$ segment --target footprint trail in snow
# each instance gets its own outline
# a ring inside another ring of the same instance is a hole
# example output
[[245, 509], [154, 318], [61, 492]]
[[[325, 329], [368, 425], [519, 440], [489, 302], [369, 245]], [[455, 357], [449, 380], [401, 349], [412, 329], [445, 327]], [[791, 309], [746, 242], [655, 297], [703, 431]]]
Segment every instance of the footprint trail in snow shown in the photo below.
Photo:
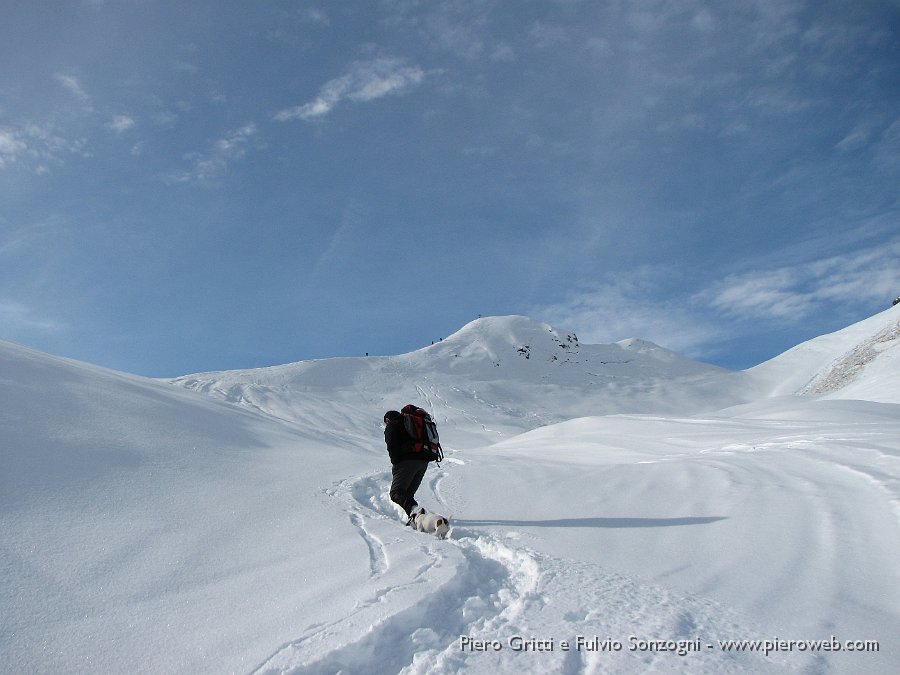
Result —
[[[444, 541], [402, 527], [398, 511], [388, 497], [390, 473], [382, 472], [339, 482], [324, 494], [338, 503], [364, 540], [370, 559], [371, 576], [359, 602], [346, 617], [330, 625], [309, 626], [303, 636], [282, 647], [256, 671], [259, 675], [334, 673], [433, 673], [438, 672], [491, 673], [514, 671], [528, 673], [670, 672], [715, 673], [743, 672], [772, 673], [800, 672], [810, 661], [721, 651], [708, 637], [753, 635], [742, 618], [712, 601], [685, 597], [664, 588], [630, 579], [594, 564], [554, 558], [519, 545], [513, 532], [504, 537], [472, 527], [458, 528]], [[427, 483], [431, 499], [445, 507], [439, 490], [443, 470]]]

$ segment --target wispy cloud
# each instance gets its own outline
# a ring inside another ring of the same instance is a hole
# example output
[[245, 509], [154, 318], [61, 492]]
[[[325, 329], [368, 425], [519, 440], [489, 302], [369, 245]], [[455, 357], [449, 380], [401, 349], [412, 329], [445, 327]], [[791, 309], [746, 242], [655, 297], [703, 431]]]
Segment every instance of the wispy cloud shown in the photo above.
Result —
[[336, 270], [340, 270], [346, 267], [344, 258], [349, 257], [355, 243], [359, 243], [365, 235], [364, 225], [366, 221], [364, 210], [359, 204], [352, 202], [342, 210], [340, 225], [331, 236], [328, 243], [319, 254], [308, 275], [308, 288], [313, 289], [320, 284], [324, 283], [327, 275], [333, 275]]
[[53, 76], [63, 87], [79, 99], [83, 101], [89, 101], [89, 96], [82, 86], [80, 80], [76, 77], [72, 75], [58, 73]]
[[66, 155], [87, 155], [87, 141], [83, 138], [69, 139], [62, 136], [50, 127], [34, 123], [27, 123], [16, 127], [0, 127], [0, 169], [6, 169], [17, 165], [26, 170], [32, 170], [38, 173], [46, 173], [51, 166], [63, 165]]
[[569, 40], [566, 30], [560, 26], [553, 25], [540, 21], [534, 22], [529, 30], [529, 35], [538, 49], [548, 49], [556, 47], [565, 43]]
[[743, 334], [748, 324], [794, 326], [817, 314], [842, 311], [853, 307], [887, 305], [900, 288], [900, 236], [875, 246], [840, 255], [783, 266], [732, 274], [697, 292], [671, 290], [673, 275], [662, 269], [646, 267], [625, 276], [610, 277], [594, 285], [571, 292], [560, 303], [532, 308], [531, 314], [559, 327], [576, 331], [585, 342], [607, 343], [630, 337], [644, 338], [689, 356], [702, 358], [717, 349], [716, 345]]
[[849, 153], [865, 147], [869, 142], [872, 135], [872, 123], [862, 122], [856, 125], [844, 138], [837, 143], [835, 147], [840, 151], [844, 153]]
[[894, 173], [900, 171], [900, 118], [898, 118], [882, 133], [877, 142], [875, 150], [875, 157], [876, 161], [881, 168], [887, 171]]
[[137, 122], [130, 116], [126, 115], [117, 115], [105, 126], [117, 134], [121, 134], [135, 127]]
[[695, 356], [698, 348], [721, 337], [721, 329], [698, 313], [691, 312], [689, 307], [666, 296], [663, 291], [668, 273], [662, 269], [645, 267], [627, 276], [612, 276], [597, 284], [572, 292], [560, 303], [531, 309], [533, 315], [561, 328], [575, 330], [583, 341], [590, 343], [608, 343], [634, 337], [651, 340], [669, 349]]
[[354, 63], [345, 75], [327, 82], [321, 89], [315, 99], [301, 105], [279, 111], [275, 116], [276, 121], [308, 120], [326, 115], [343, 101], [365, 102], [400, 93], [420, 84], [425, 79], [425, 73], [421, 68], [409, 65], [403, 59], [382, 57], [371, 61]]
[[303, 8], [298, 10], [298, 16], [301, 21], [325, 26], [329, 26], [331, 23], [327, 13], [319, 8]]
[[835, 305], [874, 302], [893, 297], [900, 286], [900, 237], [877, 246], [837, 256], [791, 266], [732, 275], [695, 296], [695, 300], [728, 316], [750, 319], [773, 320], [796, 322]]
[[732, 316], [751, 317], [770, 319], [793, 319], [808, 315], [813, 304], [813, 294], [799, 289], [801, 275], [795, 268], [784, 268], [730, 276], [697, 296], [698, 300], [718, 311]]
[[194, 163], [192, 168], [184, 172], [166, 175], [166, 180], [170, 182], [182, 183], [194, 181], [204, 183], [212, 182], [222, 177], [227, 171], [229, 164], [244, 157], [254, 141], [259, 135], [259, 129], [255, 123], [250, 122], [241, 127], [230, 132], [220, 139], [214, 142], [209, 152], [201, 154], [196, 153], [185, 156]]
[[0, 323], [10, 335], [25, 330], [32, 331], [36, 330], [48, 332], [61, 330], [62, 326], [59, 322], [39, 316], [33, 309], [17, 302], [0, 299]]
[[20, 157], [26, 152], [28, 148], [27, 144], [21, 137], [19, 133], [11, 129], [0, 129], [0, 170], [17, 162]]

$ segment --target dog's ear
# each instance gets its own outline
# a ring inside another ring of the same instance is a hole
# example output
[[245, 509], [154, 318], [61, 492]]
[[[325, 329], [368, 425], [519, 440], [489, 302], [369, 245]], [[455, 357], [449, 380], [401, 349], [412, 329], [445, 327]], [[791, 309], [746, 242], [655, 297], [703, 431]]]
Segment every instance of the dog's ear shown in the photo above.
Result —
[[447, 524], [447, 521], [443, 518], [439, 518], [436, 523], [436, 526], [440, 527], [441, 526]]

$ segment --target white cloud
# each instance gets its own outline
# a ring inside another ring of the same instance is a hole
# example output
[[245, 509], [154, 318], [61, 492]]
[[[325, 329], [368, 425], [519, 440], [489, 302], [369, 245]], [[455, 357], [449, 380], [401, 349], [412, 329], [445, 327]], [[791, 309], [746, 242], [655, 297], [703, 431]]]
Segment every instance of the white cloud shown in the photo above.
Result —
[[181, 73], [194, 74], [199, 73], [199, 68], [196, 64], [186, 61], [181, 60], [177, 61], [173, 64], [173, 69], [177, 72]]
[[679, 291], [673, 285], [674, 273], [668, 275], [666, 270], [646, 267], [627, 275], [611, 276], [602, 282], [570, 293], [560, 303], [532, 308], [529, 313], [560, 328], [575, 331], [585, 343], [608, 343], [631, 337], [642, 338], [694, 358], [702, 358], [715, 350], [716, 344], [745, 333], [747, 322], [787, 326], [806, 320], [817, 313], [884, 304], [885, 308], [900, 291], [900, 236], [880, 244], [845, 254], [785, 266], [732, 274], [699, 292]]
[[89, 96], [83, 88], [78, 78], [74, 76], [57, 73], [54, 77], [63, 87], [78, 98], [84, 101], [89, 100]]
[[592, 37], [586, 41], [586, 48], [591, 55], [596, 58], [606, 58], [612, 56], [614, 51], [608, 38], [600, 37]]
[[851, 152], [862, 148], [868, 144], [871, 136], [871, 129], [869, 124], [862, 123], [858, 125], [847, 134], [842, 140], [837, 143], [835, 147], [842, 152]]
[[153, 120], [154, 124], [164, 127], [173, 127], [178, 121], [180, 116], [170, 111], [161, 111], [154, 115]]
[[540, 21], [534, 22], [529, 30], [529, 34], [538, 49], [548, 49], [553, 48], [568, 42], [568, 38], [567, 31], [560, 26], [549, 25]]
[[400, 93], [424, 81], [425, 73], [421, 68], [407, 65], [403, 59], [381, 57], [372, 61], [355, 63], [345, 75], [327, 82], [321, 89], [316, 98], [302, 105], [280, 111], [274, 116], [277, 121], [308, 120], [328, 114], [343, 101], [365, 102]]
[[253, 140], [259, 133], [259, 129], [255, 123], [250, 122], [241, 127], [230, 132], [224, 137], [214, 142], [210, 151], [204, 154], [191, 154], [186, 158], [193, 161], [193, 167], [189, 171], [167, 175], [166, 180], [173, 182], [208, 182], [216, 180], [225, 174], [230, 163], [245, 156], [248, 148]]
[[345, 267], [346, 258], [350, 256], [354, 246], [360, 242], [364, 236], [365, 232], [364, 224], [367, 220], [362, 207], [353, 201], [343, 209], [340, 224], [331, 237], [327, 246], [322, 249], [311, 269], [308, 276], [308, 290], [313, 288], [318, 284], [326, 283], [326, 278]]
[[894, 297], [900, 288], [900, 238], [894, 238], [878, 246], [791, 266], [732, 275], [696, 296], [695, 300], [727, 315], [747, 319], [798, 321], [834, 305], [873, 303]]
[[726, 314], [771, 319], [791, 319], [808, 315], [815, 301], [810, 293], [799, 290], [800, 276], [794, 268], [783, 268], [776, 270], [769, 270], [728, 277], [713, 288], [700, 294], [698, 298], [714, 309]]
[[73, 154], [84, 156], [89, 154], [86, 149], [87, 143], [84, 138], [67, 139], [59, 135], [51, 128], [34, 123], [27, 123], [18, 127], [8, 127], [0, 128], [0, 170], [18, 165], [26, 169], [32, 169], [38, 173], [46, 173], [49, 169], [48, 165], [62, 166], [65, 156]]
[[505, 43], [499, 43], [494, 49], [491, 54], [490, 59], [492, 61], [500, 63], [511, 63], [516, 61], [516, 52], [511, 46]]
[[116, 115], [106, 126], [118, 135], [135, 127], [136, 123], [134, 119], [127, 115]]
[[900, 118], [898, 118], [882, 133], [878, 140], [875, 150], [875, 159], [879, 166], [888, 171], [897, 171], [900, 167]]
[[746, 105], [765, 115], [793, 115], [807, 111], [816, 105], [814, 101], [797, 94], [789, 88], [778, 86], [761, 86], [749, 92], [746, 98]]
[[300, 19], [310, 23], [326, 26], [329, 26], [331, 23], [326, 12], [318, 8], [307, 8], [304, 10], [300, 10]]
[[0, 129], [0, 169], [15, 163], [19, 158], [28, 148], [27, 143], [22, 139], [18, 133], [10, 129]]
[[559, 328], [575, 331], [585, 343], [608, 343], [634, 337], [649, 340], [669, 349], [694, 356], [698, 348], [720, 337], [721, 330], [711, 322], [692, 310], [686, 303], [681, 303], [663, 295], [666, 275], [664, 271], [644, 268], [628, 276], [610, 277], [602, 283], [570, 293], [562, 303], [536, 308], [530, 313]]
[[691, 25], [699, 31], [705, 33], [709, 33], [715, 30], [716, 26], [716, 21], [708, 8], [703, 8], [696, 12], [691, 20]]
[[0, 323], [9, 331], [31, 330], [54, 331], [61, 329], [61, 324], [56, 321], [40, 317], [30, 308], [17, 302], [0, 300]]
[[661, 122], [657, 125], [656, 130], [661, 133], [665, 133], [685, 131], [701, 131], [706, 127], [706, 122], [701, 114], [690, 112], [682, 114], [678, 117]]

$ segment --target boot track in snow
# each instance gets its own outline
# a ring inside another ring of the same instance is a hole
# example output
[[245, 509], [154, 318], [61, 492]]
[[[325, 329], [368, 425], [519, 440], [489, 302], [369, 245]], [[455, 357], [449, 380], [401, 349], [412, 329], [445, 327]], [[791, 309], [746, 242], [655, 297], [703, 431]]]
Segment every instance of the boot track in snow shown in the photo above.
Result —
[[[454, 536], [443, 541], [405, 528], [388, 496], [390, 473], [381, 472], [338, 482], [322, 494], [340, 504], [366, 545], [370, 560], [370, 583], [351, 612], [333, 624], [310, 625], [298, 639], [282, 646], [255, 671], [258, 675], [348, 673], [504, 672], [512, 668], [524, 673], [662, 672], [680, 669], [703, 673], [754, 672], [792, 672], [804, 663], [755, 654], [717, 652], [697, 636], [751, 634], [742, 618], [711, 601], [682, 597], [668, 590], [615, 574], [594, 564], [551, 558], [477, 529], [457, 528]], [[445, 506], [438, 489], [443, 470], [428, 483], [437, 502]], [[681, 656], [664, 647], [677, 644], [690, 650]], [[650, 645], [653, 636], [668, 636], [668, 644]]]

